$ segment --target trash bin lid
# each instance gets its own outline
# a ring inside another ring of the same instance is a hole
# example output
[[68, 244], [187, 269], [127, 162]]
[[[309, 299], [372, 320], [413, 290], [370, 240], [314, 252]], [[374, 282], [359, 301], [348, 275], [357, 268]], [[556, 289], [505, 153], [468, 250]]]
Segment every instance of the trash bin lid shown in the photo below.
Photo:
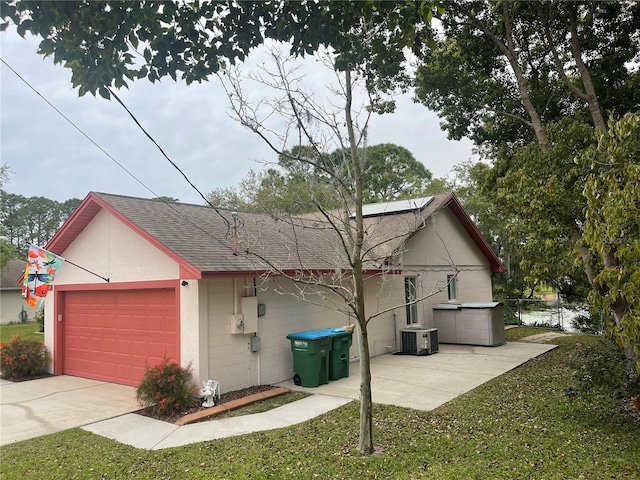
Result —
[[326, 331], [322, 330], [312, 330], [310, 331], [306, 331], [288, 334], [287, 338], [293, 339], [310, 340], [317, 340], [323, 338], [331, 336]]
[[313, 330], [294, 333], [287, 335], [287, 338], [292, 339], [316, 340], [318, 339], [342, 335], [347, 333], [344, 327], [338, 327], [336, 328], [329, 328], [318, 330]]

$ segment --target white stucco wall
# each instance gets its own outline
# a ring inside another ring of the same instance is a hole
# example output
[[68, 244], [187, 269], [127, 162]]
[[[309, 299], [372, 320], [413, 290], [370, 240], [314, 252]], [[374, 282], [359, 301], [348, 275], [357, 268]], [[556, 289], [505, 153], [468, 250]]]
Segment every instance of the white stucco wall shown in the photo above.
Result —
[[[404, 277], [400, 275], [384, 275], [369, 278], [365, 282], [365, 311], [367, 316], [371, 317], [390, 308], [395, 307], [391, 310], [376, 316], [370, 320], [367, 329], [368, 334], [370, 355], [375, 356], [395, 351], [395, 341], [398, 331], [405, 327], [404, 286]], [[354, 345], [357, 349], [357, 335], [354, 335]]]
[[[109, 279], [111, 283], [176, 279], [179, 275], [179, 265], [154, 246], [107, 212], [102, 209], [62, 254], [63, 257], [89, 270]], [[104, 283], [104, 280], [67, 263], [60, 270], [55, 280], [55, 284]]]
[[[264, 304], [266, 308], [266, 316], [258, 318], [259, 332], [262, 347], [260, 356], [261, 372], [261, 380], [263, 384], [273, 384], [292, 378], [293, 374], [293, 357], [291, 349], [291, 341], [286, 338], [288, 334], [297, 332], [343, 326], [349, 324], [349, 318], [338, 310], [340, 304], [344, 309], [344, 304], [336, 303], [327, 296], [314, 293], [310, 288], [305, 296], [307, 301], [301, 300], [290, 295], [277, 293], [274, 289], [284, 292], [295, 292], [295, 287], [292, 282], [284, 279], [271, 279], [265, 282], [258, 281], [258, 302]], [[350, 352], [351, 357], [355, 356], [353, 347]]]
[[239, 300], [240, 296], [248, 296], [244, 291], [245, 279], [216, 279], [203, 281], [207, 296], [206, 317], [208, 348], [207, 352], [208, 364], [208, 378], [219, 381], [222, 393], [259, 384], [259, 370], [258, 353], [250, 352], [250, 334], [231, 334], [231, 316], [235, 313], [240, 313]]
[[[276, 287], [281, 291], [294, 291], [292, 283], [286, 280], [273, 278], [268, 280], [256, 279], [256, 289], [253, 288], [253, 279], [220, 279], [203, 281], [207, 289], [208, 369], [209, 378], [219, 381], [223, 392], [230, 391], [258, 384], [275, 384], [293, 377], [293, 360], [290, 343], [286, 336], [291, 333], [308, 330], [342, 326], [348, 324], [348, 319], [329, 304], [325, 307], [309, 302], [322, 302], [321, 296], [310, 294], [305, 302], [290, 295], [276, 293]], [[257, 292], [257, 302], [265, 305], [266, 314], [258, 319], [258, 330], [257, 335], [260, 339], [261, 347], [259, 352], [251, 352], [250, 345], [252, 334], [231, 334], [231, 317], [234, 312], [241, 313], [239, 302], [240, 296], [252, 296]]]
[[180, 364], [185, 367], [191, 365], [193, 378], [197, 385], [209, 378], [208, 337], [209, 324], [208, 315], [208, 282], [189, 279], [186, 285], [180, 285]]
[[489, 262], [484, 256], [450, 210], [445, 209], [439, 211], [428, 221], [426, 226], [415, 235], [409, 242], [403, 256], [402, 261], [405, 268], [410, 268], [414, 266], [445, 266], [450, 267], [454, 265], [458, 267], [479, 266], [489, 267]]

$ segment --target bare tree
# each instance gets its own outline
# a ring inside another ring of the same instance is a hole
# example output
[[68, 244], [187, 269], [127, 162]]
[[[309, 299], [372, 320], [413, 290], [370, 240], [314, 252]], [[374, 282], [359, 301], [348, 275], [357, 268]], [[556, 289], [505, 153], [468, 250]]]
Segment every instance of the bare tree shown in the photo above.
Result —
[[[252, 227], [252, 238], [244, 238], [238, 254], [247, 256], [265, 271], [265, 278], [284, 278], [292, 282], [281, 282], [281, 293], [291, 294], [303, 300], [329, 307], [355, 320], [360, 357], [360, 423], [359, 450], [364, 454], [373, 453], [371, 376], [368, 326], [370, 321], [383, 313], [406, 305], [396, 300], [390, 305], [383, 305], [370, 315], [365, 310], [365, 282], [379, 282], [381, 293], [390, 273], [398, 272], [402, 259], [404, 242], [410, 234], [424, 227], [426, 223], [419, 213], [381, 222], [363, 216], [363, 188], [362, 173], [366, 160], [367, 126], [376, 105], [361, 81], [350, 69], [340, 73], [334, 70], [331, 55], [325, 53], [320, 59], [335, 75], [337, 83], [312, 92], [303, 87], [304, 75], [292, 57], [283, 57], [277, 50], [271, 50], [269, 67], [265, 62], [257, 72], [244, 77], [238, 70], [227, 71], [220, 77], [229, 97], [232, 117], [261, 137], [277, 156], [285, 156], [310, 172], [309, 182], [326, 181], [340, 201], [340, 209], [327, 209], [320, 198], [313, 196], [315, 189], [308, 188], [318, 212], [299, 216], [276, 216], [281, 225], [277, 238], [267, 238], [274, 230]], [[262, 92], [267, 86], [274, 94], [274, 98], [260, 98], [252, 103], [247, 94], [247, 82], [257, 82]], [[431, 289], [425, 296], [411, 299], [409, 303], [416, 303], [448, 287], [443, 285]], [[326, 154], [336, 150], [344, 152], [345, 158], [336, 159]], [[280, 252], [269, 251], [265, 246], [279, 245]], [[355, 95], [363, 95], [364, 101], [356, 105]]]

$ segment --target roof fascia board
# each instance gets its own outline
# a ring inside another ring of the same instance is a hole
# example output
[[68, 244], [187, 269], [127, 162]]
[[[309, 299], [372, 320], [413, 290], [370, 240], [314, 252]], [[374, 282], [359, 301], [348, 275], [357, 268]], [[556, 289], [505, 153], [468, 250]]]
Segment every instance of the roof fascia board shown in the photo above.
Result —
[[[213, 271], [207, 272], [202, 272], [202, 279], [231, 278], [280, 277], [285, 277], [293, 279], [299, 274], [300, 270], [285, 270], [278, 272], [274, 272], [265, 270], [255, 271], [245, 270], [247, 271], [227, 271], [217, 272]], [[312, 274], [321, 276], [334, 274], [336, 270], [328, 269], [326, 270], [313, 270]], [[349, 273], [346, 270], [345, 273]]]
[[[93, 219], [99, 210], [99, 205], [96, 205], [96, 199], [92, 192], [88, 194], [76, 209], [56, 232], [50, 240], [46, 244], [44, 248], [60, 256], [66, 247], [58, 248], [59, 244], [64, 242], [67, 236], [70, 235], [69, 230], [75, 223], [80, 221], [79, 219], [87, 210], [90, 216], [90, 219]], [[94, 212], [90, 210], [94, 208]]]

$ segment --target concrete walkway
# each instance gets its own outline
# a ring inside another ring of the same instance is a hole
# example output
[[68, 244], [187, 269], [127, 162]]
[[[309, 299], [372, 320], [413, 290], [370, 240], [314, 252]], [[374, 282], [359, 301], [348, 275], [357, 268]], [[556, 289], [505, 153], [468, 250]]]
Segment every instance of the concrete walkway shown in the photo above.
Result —
[[148, 450], [156, 450], [262, 431], [286, 427], [309, 420], [317, 416], [349, 403], [351, 399], [322, 395], [312, 395], [301, 400], [261, 413], [180, 426], [134, 414], [130, 414], [82, 427], [84, 430], [116, 440], [121, 443]]
[[558, 332], [545, 332], [536, 334], [525, 337], [519, 340], [520, 342], [539, 343], [546, 343], [554, 339], [559, 337], [570, 336], [570, 333]]
[[[263, 413], [179, 426], [131, 413], [139, 409], [135, 401], [134, 388], [79, 378], [62, 376], [17, 383], [1, 382], [0, 394], [2, 407], [0, 444], [5, 444], [79, 426], [86, 430], [138, 448], [156, 450], [226, 437], [285, 427], [305, 421], [344, 405], [359, 398], [359, 364], [350, 364], [350, 376], [316, 388], [297, 387], [290, 381], [280, 383], [286, 388], [303, 390], [314, 395]], [[371, 359], [373, 402], [424, 410], [431, 410], [499, 375], [556, 347], [548, 344], [516, 342], [497, 347], [480, 347], [456, 345], [440, 345], [440, 352], [429, 356], [382, 355]]]

